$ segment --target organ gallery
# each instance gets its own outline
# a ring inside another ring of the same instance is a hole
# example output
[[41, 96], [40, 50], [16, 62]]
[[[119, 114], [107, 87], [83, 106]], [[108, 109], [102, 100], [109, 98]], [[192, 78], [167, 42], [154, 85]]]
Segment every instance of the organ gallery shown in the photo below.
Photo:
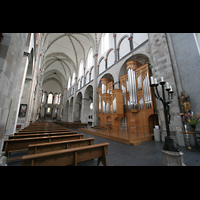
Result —
[[125, 120], [127, 127], [144, 127], [147, 132], [153, 131], [153, 127], [158, 121], [156, 109], [155, 99], [152, 93], [150, 86], [150, 80], [151, 72], [148, 63], [143, 65], [136, 61], [133, 60], [126, 62], [127, 69], [127, 74], [120, 77], [120, 89], [113, 89], [113, 80], [106, 78], [102, 78], [101, 81], [102, 86], [98, 88], [99, 113], [100, 121], [100, 125], [108, 129], [115, 130], [122, 126], [123, 120]]

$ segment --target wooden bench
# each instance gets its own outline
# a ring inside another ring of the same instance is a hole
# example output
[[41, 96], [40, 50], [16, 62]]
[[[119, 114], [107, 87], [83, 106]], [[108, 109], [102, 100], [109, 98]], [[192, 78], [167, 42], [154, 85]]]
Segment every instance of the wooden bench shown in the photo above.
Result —
[[70, 149], [62, 150], [55, 151], [42, 153], [24, 156], [22, 158], [22, 166], [62, 166], [73, 165], [77, 166], [77, 163], [82, 162], [96, 158], [98, 158], [97, 167], [101, 161], [105, 167], [107, 164], [106, 156], [108, 152], [108, 145], [111, 143], [101, 143], [103, 144], [89, 145], [91, 146], [78, 147]]
[[61, 135], [76, 134], [77, 134], [77, 131], [73, 131], [71, 132], [65, 132], [51, 133], [47, 133], [35, 134], [31, 134], [17, 135], [13, 135], [9, 136], [9, 139], [17, 139], [21, 138], [36, 137], [42, 137], [46, 136]]
[[72, 128], [76, 128], [87, 127], [87, 123], [73, 122], [56, 122], [57, 125], [58, 123], [58, 125], [66, 127], [71, 129]]
[[29, 145], [28, 148], [28, 155], [42, 153], [52, 151], [64, 149], [68, 149], [78, 147], [92, 145], [94, 144], [94, 139], [96, 138], [88, 138], [84, 139], [73, 140], [65, 141], [55, 142], [47, 143], [37, 144]]
[[61, 135], [55, 136], [37, 137], [26, 138], [18, 139], [13, 139], [5, 140], [4, 142], [3, 151], [5, 151], [5, 156], [8, 156], [8, 152], [10, 151], [21, 150], [27, 150], [29, 145], [32, 144], [45, 143], [61, 141], [70, 140], [78, 139], [82, 139], [83, 138], [83, 134], [74, 134], [70, 135]]
[[45, 133], [48, 132], [46, 133], [55, 132], [60, 132], [69, 131], [73, 131], [70, 129], [59, 129], [61, 130], [56, 129], [53, 129], [49, 130], [29, 130], [20, 132], [16, 132], [13, 134], [17, 135], [29, 133]]

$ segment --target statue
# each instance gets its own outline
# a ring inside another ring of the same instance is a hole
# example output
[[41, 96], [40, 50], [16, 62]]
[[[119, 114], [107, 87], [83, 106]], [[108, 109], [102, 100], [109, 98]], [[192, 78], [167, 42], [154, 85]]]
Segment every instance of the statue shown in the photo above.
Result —
[[189, 94], [186, 98], [185, 95], [185, 91], [181, 92], [181, 102], [182, 110], [184, 114], [190, 112], [191, 112], [190, 95], [189, 97]]

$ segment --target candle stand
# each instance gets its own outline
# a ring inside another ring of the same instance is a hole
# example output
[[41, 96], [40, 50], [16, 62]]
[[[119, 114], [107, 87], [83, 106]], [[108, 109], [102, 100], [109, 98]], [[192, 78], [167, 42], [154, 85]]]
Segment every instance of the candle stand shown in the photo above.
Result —
[[[157, 79], [154, 79], [154, 81], [152, 76], [151, 79], [151, 86], [153, 90], [153, 92], [156, 98], [160, 100], [162, 103], [164, 108], [165, 120], [167, 135], [165, 138], [165, 141], [163, 150], [168, 151], [180, 152], [177, 146], [174, 141], [173, 137], [170, 135], [170, 131], [169, 127], [171, 115], [170, 114], [170, 105], [168, 105], [172, 102], [173, 96], [174, 91], [172, 91], [172, 87], [170, 86], [169, 88], [169, 84], [168, 82], [166, 83], [163, 79], [163, 77], [161, 77], [161, 81], [160, 84], [162, 87], [162, 97], [160, 97], [158, 90], [158, 88], [157, 88], [159, 84], [157, 83]], [[166, 99], [165, 95], [165, 89], [168, 94], [168, 99]], [[166, 89], [165, 88], [165, 83], [167, 87]]]

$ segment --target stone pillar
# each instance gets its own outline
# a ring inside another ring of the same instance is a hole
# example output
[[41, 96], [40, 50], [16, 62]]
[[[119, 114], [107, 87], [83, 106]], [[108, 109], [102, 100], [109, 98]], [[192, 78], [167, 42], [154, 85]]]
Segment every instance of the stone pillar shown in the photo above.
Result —
[[131, 37], [133, 36], [129, 37], [129, 39], [128, 39], [130, 43], [130, 51], [134, 50], [133, 49], [133, 37]]
[[93, 105], [94, 109], [93, 110], [94, 114], [93, 112], [94, 120], [94, 125], [98, 125], [99, 124], [98, 115], [98, 85], [97, 81], [98, 73], [98, 69], [97, 64], [98, 54], [95, 54], [94, 57], [94, 72], [93, 87]]
[[72, 114], [74, 113], [72, 113], [73, 109], [72, 110], [73, 106], [71, 105], [69, 105], [69, 109], [68, 113], [69, 113], [68, 117], [68, 121], [71, 122], [72, 122], [73, 116]]
[[105, 59], [105, 69], [107, 69], [107, 59]]
[[7, 157], [2, 155], [6, 152], [3, 151], [1, 152], [0, 153], [0, 166], [7, 166], [6, 161], [7, 161]]
[[115, 61], [116, 63], [118, 59], [117, 58], [116, 44], [116, 34], [114, 32], [113, 36], [114, 40], [114, 47], [115, 57]]
[[75, 108], [76, 96], [77, 86], [78, 88], [77, 83], [77, 76], [75, 79], [74, 89], [73, 100], [73, 102], [72, 113], [68, 113], [71, 114], [72, 114], [72, 121], [70, 122], [74, 122]]
[[162, 154], [162, 158], [163, 158], [162, 162], [162, 166], [187, 166], [184, 163], [183, 154], [182, 152], [178, 152], [170, 151], [161, 150]]
[[[182, 123], [180, 117], [176, 117], [181, 115], [180, 114], [180, 109], [178, 99], [177, 88], [173, 71], [172, 64], [168, 47], [165, 33], [150, 33], [152, 34], [148, 34], [149, 38], [149, 50], [151, 57], [151, 63], [153, 67], [152, 71], [154, 78], [157, 78], [158, 82], [160, 82], [160, 78], [163, 77], [165, 81], [170, 83], [169, 84], [171, 85], [174, 92], [173, 98], [173, 102], [170, 105], [171, 122], [169, 126], [170, 126], [170, 132], [172, 137], [177, 141], [176, 136], [176, 127], [182, 127]], [[158, 100], [156, 98], [157, 110], [158, 110], [159, 124], [161, 128], [162, 132], [161, 134], [165, 134], [166, 132], [165, 121], [163, 107], [162, 103]], [[162, 91], [161, 87], [157, 87], [160, 94], [162, 94]]]
[[81, 116], [81, 122], [84, 123], [88, 123], [88, 117], [89, 103], [89, 99], [83, 98], [82, 101]]
[[119, 52], [119, 48], [117, 48], [116, 51], [117, 56], [117, 60], [121, 59], [120, 58]]

